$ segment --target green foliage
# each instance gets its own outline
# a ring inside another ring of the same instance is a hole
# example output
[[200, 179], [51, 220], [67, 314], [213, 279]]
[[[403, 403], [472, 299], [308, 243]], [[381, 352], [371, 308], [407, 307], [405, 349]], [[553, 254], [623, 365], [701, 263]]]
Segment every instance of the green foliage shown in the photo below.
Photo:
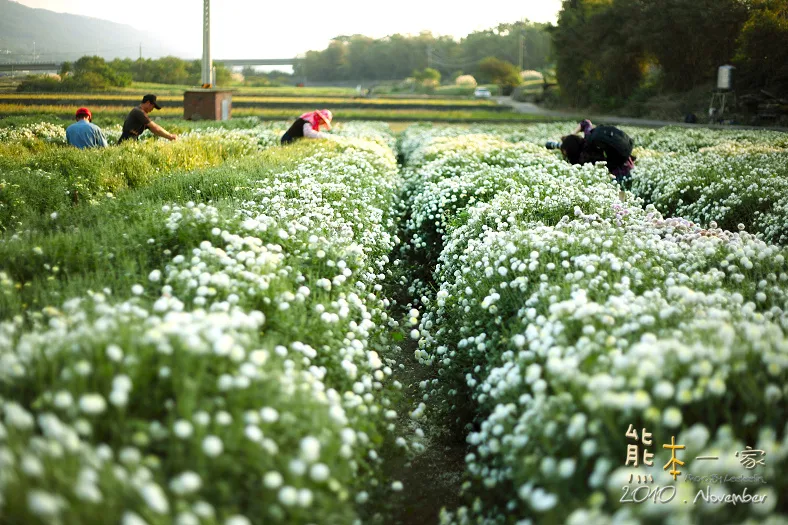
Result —
[[788, 92], [788, 35], [788, 0], [764, 0], [756, 4], [742, 30], [738, 42], [739, 46], [735, 61], [737, 68], [737, 84], [751, 88], [761, 87], [779, 94]]
[[[556, 27], [551, 28], [557, 68], [557, 75], [565, 102], [576, 107], [596, 106], [606, 109], [619, 109], [635, 95], [687, 92], [700, 88], [708, 89], [715, 79], [718, 67], [735, 60], [737, 86], [749, 89], [770, 88], [779, 92], [788, 86], [788, 57], [784, 43], [788, 42], [787, 1], [783, 0], [702, 0], [695, 2], [684, 0], [574, 0], [564, 2]], [[654, 83], [644, 75], [649, 68], [658, 70], [658, 83]]]
[[184, 171], [220, 164], [230, 158], [243, 156], [253, 151], [249, 142], [224, 140], [217, 134], [212, 137], [188, 137], [177, 142], [162, 144], [155, 141], [144, 141], [137, 144], [127, 143], [117, 147], [88, 150], [52, 145], [45, 146], [30, 154], [19, 152], [12, 157], [7, 149], [0, 150], [4, 154], [0, 161], [0, 231], [13, 231], [33, 218], [62, 212], [75, 205], [99, 203], [121, 191], [146, 185], [167, 173]]
[[[582, 1], [567, 3], [559, 14], [558, 26], [553, 29], [553, 41], [556, 54], [556, 74], [566, 101], [573, 106], [581, 107], [593, 104], [605, 107], [616, 106], [616, 100], [626, 99], [638, 85], [642, 77], [642, 66], [645, 56], [642, 46], [631, 26], [639, 19], [639, 7], [631, 0], [617, 0], [600, 2]], [[626, 20], [628, 24], [622, 24], [622, 20]]]
[[546, 24], [537, 24], [525, 21], [499, 25], [487, 30], [474, 32], [458, 42], [448, 36], [435, 36], [426, 31], [416, 36], [392, 35], [382, 39], [373, 39], [361, 35], [341, 36], [334, 39], [325, 50], [307, 52], [304, 60], [294, 66], [294, 76], [314, 81], [371, 80], [390, 80], [406, 78], [415, 70], [422, 71], [429, 66], [439, 72], [442, 78], [457, 78], [461, 70], [469, 74], [478, 75], [481, 59], [490, 56], [513, 63], [518, 63], [522, 43], [524, 67], [528, 69], [542, 69], [550, 63], [551, 43]]
[[662, 0], [658, 2], [638, 2], [639, 16], [637, 23], [637, 32], [647, 53], [655, 57], [663, 69], [665, 88], [677, 90], [687, 90], [716, 77], [717, 68], [731, 60], [736, 50], [736, 38], [747, 18], [746, 4], [740, 0], [701, 0], [689, 2], [685, 0]]
[[493, 83], [500, 86], [504, 95], [510, 94], [514, 88], [520, 84], [521, 80], [518, 69], [515, 65], [491, 56], [486, 58], [479, 63], [479, 77], [481, 81]]
[[[114, 88], [130, 86], [132, 82], [152, 82], [175, 85], [197, 85], [201, 78], [201, 64], [199, 60], [188, 61], [175, 57], [165, 57], [158, 59], [116, 59], [108, 63], [102, 57], [86, 56], [73, 63], [64, 62], [60, 72], [62, 80], [53, 77], [35, 76], [24, 81], [16, 88], [20, 92], [61, 92], [106, 91]], [[215, 64], [217, 85], [227, 85], [231, 79], [231, 70], [220, 64]]]
[[85, 56], [72, 64], [68, 62], [64, 63], [61, 69], [62, 81], [52, 77], [36, 77], [23, 81], [16, 89], [21, 92], [35, 92], [39, 91], [50, 92], [97, 91], [102, 91], [112, 88], [130, 86], [132, 79], [131, 75], [114, 67], [106, 62], [103, 58], [95, 56]]
[[441, 78], [441, 73], [435, 69], [431, 68], [426, 68], [422, 70], [417, 70], [413, 72], [413, 77], [419, 82], [423, 83], [423, 84], [431, 82], [434, 83], [439, 83]]

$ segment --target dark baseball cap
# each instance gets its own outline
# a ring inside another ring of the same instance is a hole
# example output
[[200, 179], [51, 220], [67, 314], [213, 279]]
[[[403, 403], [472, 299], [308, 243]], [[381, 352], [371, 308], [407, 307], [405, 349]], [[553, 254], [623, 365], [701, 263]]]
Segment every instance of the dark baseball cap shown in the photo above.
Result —
[[155, 108], [159, 110], [161, 109], [161, 106], [157, 104], [157, 99], [156, 95], [150, 94], [148, 94], [143, 97], [142, 102], [143, 103], [148, 102], [152, 103]]

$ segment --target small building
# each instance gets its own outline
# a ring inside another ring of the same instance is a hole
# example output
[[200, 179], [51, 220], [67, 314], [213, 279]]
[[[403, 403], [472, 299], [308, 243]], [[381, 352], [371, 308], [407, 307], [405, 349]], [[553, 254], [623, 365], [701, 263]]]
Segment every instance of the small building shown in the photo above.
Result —
[[232, 103], [232, 90], [206, 89], [194, 89], [184, 92], [184, 120], [229, 120], [231, 117]]

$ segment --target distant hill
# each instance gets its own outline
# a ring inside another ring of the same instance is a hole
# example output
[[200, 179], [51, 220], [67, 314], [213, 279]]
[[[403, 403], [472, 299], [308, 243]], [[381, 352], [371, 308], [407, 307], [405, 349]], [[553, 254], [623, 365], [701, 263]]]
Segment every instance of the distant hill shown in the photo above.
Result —
[[43, 9], [31, 8], [9, 0], [0, 0], [0, 62], [33, 60], [34, 47], [39, 61], [54, 61], [73, 60], [85, 55], [98, 55], [106, 59], [119, 58], [135, 58], [139, 56], [139, 46], [142, 42], [143, 57], [156, 58], [169, 55], [185, 57], [197, 55], [202, 51], [190, 52], [171, 46], [159, 37], [136, 29], [130, 26], [90, 17], [59, 13]]

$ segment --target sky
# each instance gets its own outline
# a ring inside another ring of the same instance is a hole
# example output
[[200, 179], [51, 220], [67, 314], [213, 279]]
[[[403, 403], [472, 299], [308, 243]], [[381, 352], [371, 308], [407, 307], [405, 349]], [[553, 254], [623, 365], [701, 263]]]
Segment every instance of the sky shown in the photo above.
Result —
[[[213, 59], [272, 58], [291, 58], [307, 51], [324, 49], [332, 38], [340, 35], [363, 34], [377, 39], [394, 33], [415, 34], [428, 29], [435, 35], [449, 35], [459, 39], [471, 32], [525, 19], [535, 22], [555, 22], [562, 0], [498, 0], [490, 3], [479, 0], [403, 0], [373, 1], [351, 0], [283, 0], [275, 1], [245, 0], [214, 0], [211, 4], [211, 44]], [[55, 11], [89, 16], [126, 24], [153, 33], [183, 52], [182, 58], [199, 58], [202, 54], [202, 0], [138, 0], [131, 2], [124, 0], [15, 0], [24, 5]]]

